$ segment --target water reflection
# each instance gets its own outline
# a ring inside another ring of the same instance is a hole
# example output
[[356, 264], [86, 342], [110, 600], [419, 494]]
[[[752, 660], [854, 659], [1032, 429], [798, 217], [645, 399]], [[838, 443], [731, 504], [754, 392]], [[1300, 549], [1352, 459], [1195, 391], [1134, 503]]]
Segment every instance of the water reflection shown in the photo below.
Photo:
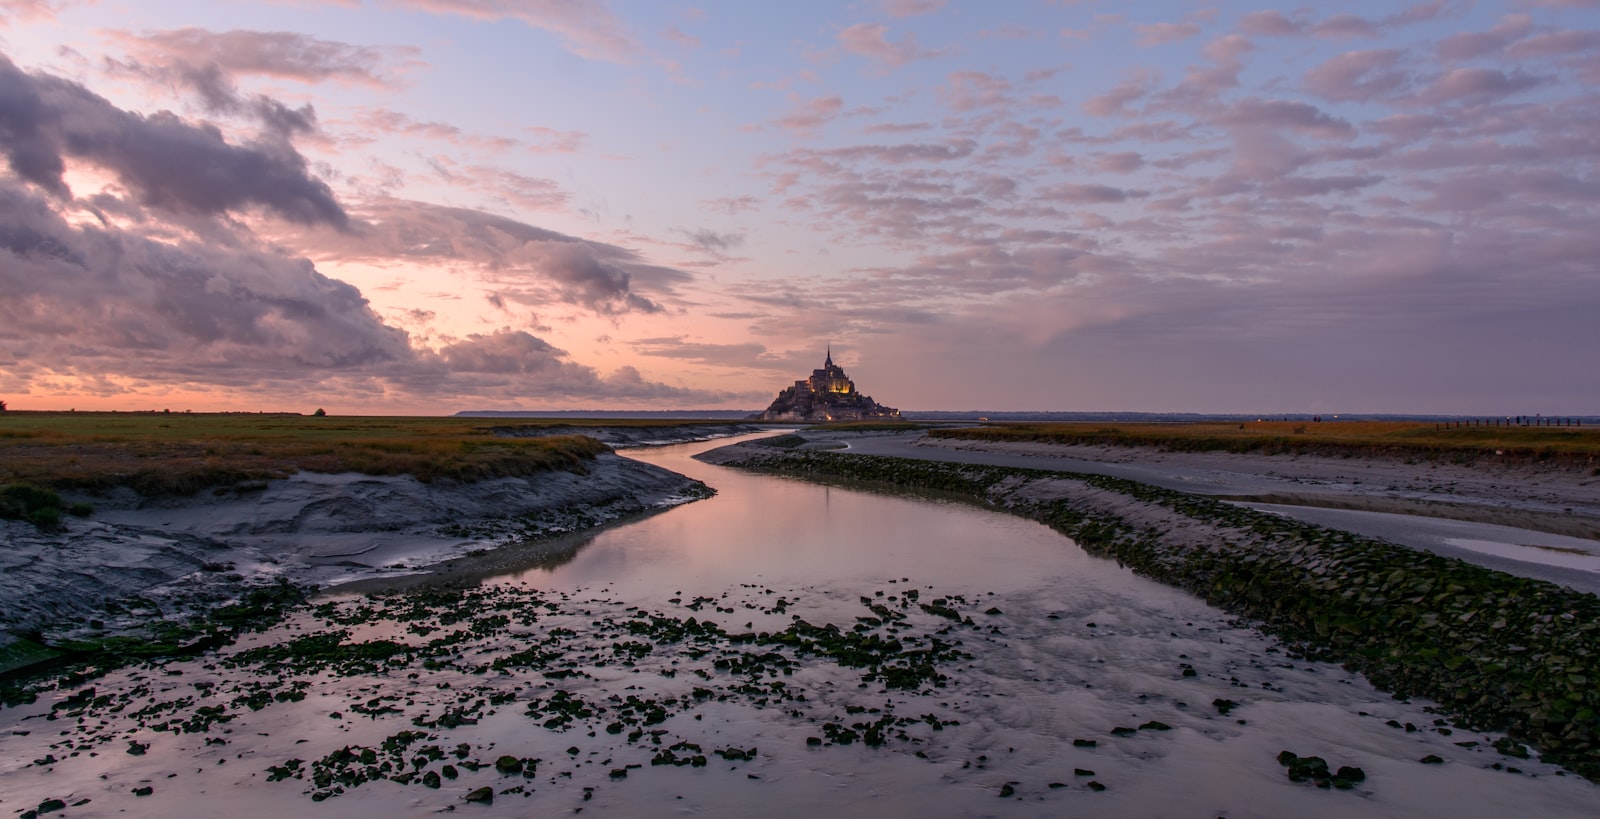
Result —
[[903, 577], [959, 592], [1008, 592], [1109, 573], [1126, 583], [1128, 576], [1042, 525], [968, 504], [928, 497], [913, 498], [747, 473], [692, 460], [692, 456], [727, 441], [629, 451], [629, 457], [695, 476], [717, 490], [717, 496], [598, 534], [567, 562], [512, 575], [511, 579], [559, 589], [604, 584], [623, 593], [654, 594], [663, 589], [722, 588], [757, 579], [765, 583], [849, 589]]
[[[450, 607], [450, 624], [387, 616], [348, 625], [352, 640], [443, 641], [454, 656], [353, 675], [302, 675], [306, 697], [246, 708], [229, 698], [260, 681], [213, 658], [119, 673], [96, 682], [97, 693], [134, 704], [97, 722], [53, 720], [49, 703], [1, 712], [0, 803], [19, 812], [54, 798], [90, 798], [104, 814], [129, 803], [151, 816], [323, 814], [374, 819], [459, 811], [502, 817], [585, 811], [600, 815], [807, 816], [1243, 816], [1592, 815], [1598, 789], [1534, 760], [1516, 762], [1528, 775], [1494, 769], [1493, 736], [1436, 726], [1425, 702], [1397, 701], [1335, 665], [1288, 660], [1275, 643], [1188, 594], [1137, 577], [1042, 526], [964, 503], [913, 499], [744, 473], [691, 460], [702, 444], [635, 451], [630, 456], [701, 478], [719, 495], [596, 533], [506, 549], [443, 568], [433, 581], [476, 583], [512, 602], [505, 611]], [[714, 664], [770, 647], [741, 642], [698, 657], [682, 639], [640, 637], [620, 622], [694, 617], [730, 632], [781, 631], [796, 617], [852, 630], [875, 605], [897, 602], [909, 620], [882, 624], [883, 634], [940, 635], [966, 655], [940, 666], [948, 684], [914, 691], [865, 684], [859, 670], [808, 656], [766, 678]], [[501, 777], [492, 766], [464, 771], [441, 787], [373, 780], [320, 804], [307, 801], [305, 780], [270, 781], [267, 765], [334, 757], [349, 747], [377, 748], [422, 725], [442, 749], [469, 745], [470, 756], [491, 763], [502, 753], [544, 762], [537, 778]], [[1287, 780], [1275, 756], [1283, 749], [1365, 769], [1367, 781], [1354, 792], [1326, 792]], [[870, 721], [879, 712], [940, 722], [881, 747], [812, 741], [832, 722]], [[230, 720], [210, 734], [148, 728], [134, 708], [177, 700], [231, 705]], [[669, 736], [662, 744], [605, 726], [629, 696], [674, 700], [673, 712], [647, 727]], [[680, 738], [706, 748], [760, 748], [755, 759], [683, 768], [649, 762]], [[612, 710], [567, 728], [533, 720], [526, 708], [559, 692]], [[280, 646], [331, 627], [304, 613], [247, 644]], [[100, 750], [55, 767], [31, 763], [49, 753], [65, 756], [83, 739], [56, 737], [59, 728], [102, 735]], [[774, 678], [805, 698], [771, 701], [728, 693]], [[960, 623], [906, 602], [962, 594]], [[530, 651], [551, 651], [556, 659], [538, 671], [494, 663]], [[470, 722], [428, 725], [419, 716], [479, 705]], [[478, 786], [498, 790], [492, 808], [463, 801]], [[120, 752], [132, 740], [151, 744], [146, 754]], [[388, 599], [402, 610], [421, 594]], [[1446, 765], [1420, 765], [1423, 755], [1438, 755]]]

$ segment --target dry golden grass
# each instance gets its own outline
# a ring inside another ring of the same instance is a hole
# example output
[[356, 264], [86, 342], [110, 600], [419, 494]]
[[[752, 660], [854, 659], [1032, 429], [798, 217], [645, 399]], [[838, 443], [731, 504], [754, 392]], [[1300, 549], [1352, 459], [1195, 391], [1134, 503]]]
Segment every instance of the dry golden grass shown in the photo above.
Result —
[[[409, 474], [425, 481], [444, 479], [468, 481], [561, 469], [582, 471], [589, 460], [609, 448], [593, 439], [573, 434], [526, 438], [496, 436], [490, 428], [570, 426], [571, 420], [401, 417], [319, 417], [283, 414], [46, 413], [0, 412], [0, 484], [29, 483], [61, 489], [128, 486], [146, 494], [188, 494], [203, 488], [282, 477], [299, 470], [390, 475]], [[669, 426], [676, 422], [645, 421], [582, 421], [583, 426]]]
[[1466, 457], [1493, 454], [1518, 459], [1574, 461], [1585, 464], [1600, 456], [1600, 427], [1475, 426], [1442, 428], [1431, 422], [1345, 421], [1257, 421], [1245, 423], [1156, 424], [1085, 422], [1063, 423], [1024, 423], [930, 431], [931, 436], [1002, 441], [1026, 441], [1096, 445], [1153, 446], [1178, 451], [1289, 452], [1329, 454]]

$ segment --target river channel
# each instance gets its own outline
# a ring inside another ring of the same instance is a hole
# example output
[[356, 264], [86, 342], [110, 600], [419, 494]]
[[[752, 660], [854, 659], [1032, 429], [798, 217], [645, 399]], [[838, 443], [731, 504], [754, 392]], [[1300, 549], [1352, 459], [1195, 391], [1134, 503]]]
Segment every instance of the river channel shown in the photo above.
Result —
[[[628, 456], [702, 479], [717, 495], [585, 537], [560, 554], [484, 572], [468, 596], [420, 614], [401, 591], [361, 617], [362, 598], [344, 596], [211, 658], [115, 673], [93, 683], [109, 707], [51, 714], [51, 700], [0, 714], [0, 810], [20, 812], [50, 798], [69, 805], [62, 815], [275, 816], [545, 815], [578, 811], [605, 816], [1044, 816], [1235, 817], [1594, 816], [1600, 809], [1600, 787], [1541, 762], [1497, 753], [1499, 736], [1452, 726], [1422, 700], [1397, 701], [1335, 665], [1293, 659], [1279, 644], [1199, 600], [1096, 557], [1044, 526], [962, 502], [816, 484], [707, 465], [691, 457], [724, 441], [630, 451]], [[903, 641], [906, 649], [931, 648], [940, 677], [898, 686], [835, 657], [794, 652], [752, 636], [794, 630], [796, 623]], [[398, 654], [372, 668], [303, 668], [227, 658], [337, 630], [351, 640], [408, 644], [459, 633], [449, 653], [425, 661]], [[405, 731], [395, 769], [456, 774], [403, 784], [384, 779], [320, 787], [310, 772], [320, 760], [387, 754], [385, 742]], [[151, 728], [153, 708], [180, 718], [208, 702], [234, 703], [264, 681], [303, 698], [276, 698], [187, 732]], [[1362, 770], [1346, 789], [1291, 781], [1277, 759], [1283, 750]], [[755, 642], [662, 635], [691, 619]], [[539, 645], [549, 650], [537, 674], [517, 659]], [[740, 670], [744, 657], [770, 652], [765, 669]], [[467, 802], [464, 795], [485, 786], [494, 791], [493, 803]], [[526, 774], [495, 770], [495, 759], [514, 756]], [[439, 719], [453, 707], [471, 721]]]

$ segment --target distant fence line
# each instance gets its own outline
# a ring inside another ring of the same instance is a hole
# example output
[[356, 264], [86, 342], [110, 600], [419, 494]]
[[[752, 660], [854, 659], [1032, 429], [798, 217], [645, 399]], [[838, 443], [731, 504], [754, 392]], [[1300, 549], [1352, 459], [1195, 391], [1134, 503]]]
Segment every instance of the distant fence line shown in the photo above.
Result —
[[1474, 419], [1440, 422], [1436, 422], [1435, 427], [1436, 431], [1440, 430], [1469, 427], [1490, 426], [1502, 427], [1523, 426], [1577, 427], [1583, 426], [1582, 418], [1548, 418], [1540, 416], [1513, 416], [1502, 418]]

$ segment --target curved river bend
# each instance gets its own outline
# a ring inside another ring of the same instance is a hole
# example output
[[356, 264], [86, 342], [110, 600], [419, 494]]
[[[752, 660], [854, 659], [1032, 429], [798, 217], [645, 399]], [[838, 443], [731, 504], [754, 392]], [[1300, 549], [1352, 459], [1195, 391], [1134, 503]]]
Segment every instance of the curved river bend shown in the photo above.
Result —
[[[566, 557], [484, 578], [486, 586], [557, 596], [580, 641], [586, 624], [645, 611], [714, 621], [730, 632], [780, 631], [799, 618], [849, 629], [875, 605], [909, 613], [927, 636], [942, 622], [904, 603], [946, 598], [974, 623], [947, 631], [967, 656], [944, 665], [948, 685], [921, 693], [866, 684], [856, 671], [818, 664], [782, 677], [806, 699], [762, 708], [748, 700], [711, 698], [670, 715], [655, 729], [706, 748], [760, 748], [754, 759], [689, 767], [648, 764], [651, 752], [603, 730], [545, 730], [512, 705], [437, 734], [491, 761], [500, 753], [544, 760], [538, 779], [487, 806], [463, 802], [465, 784], [504, 785], [481, 772], [435, 790], [371, 781], [325, 802], [308, 802], [306, 781], [267, 782], [263, 770], [293, 755], [309, 760], [343, 744], [372, 746], [409, 724], [398, 717], [350, 718], [348, 703], [404, 691], [404, 706], [437, 710], [471, 681], [427, 672], [317, 679], [308, 698], [242, 714], [228, 726], [225, 761], [198, 736], [127, 732], [125, 737], [151, 742], [149, 753], [129, 757], [118, 744], [95, 759], [41, 773], [27, 761], [44, 752], [42, 709], [0, 711], [0, 730], [33, 730], [0, 743], [0, 807], [19, 810], [72, 789], [108, 808], [140, 782], [154, 782], [155, 793], [123, 808], [148, 815], [419, 815], [451, 809], [476, 815], [517, 816], [581, 810], [608, 816], [1110, 816], [1237, 817], [1592, 816], [1600, 812], [1600, 787], [1532, 760], [1501, 756], [1491, 735], [1447, 727], [1420, 701], [1398, 702], [1336, 666], [1289, 659], [1276, 644], [1188, 594], [1145, 580], [1035, 523], [961, 503], [900, 497], [739, 472], [690, 459], [723, 441], [628, 452], [631, 457], [703, 479], [718, 496], [600, 532]], [[595, 703], [681, 693], [715, 673], [690, 678], [693, 661], [663, 644], [627, 673], [610, 665], [556, 681], [513, 676], [517, 702], [563, 689]], [[908, 741], [807, 744], [833, 714], [931, 716], [940, 729], [911, 728]], [[1362, 769], [1366, 777], [1343, 791], [1290, 780], [1276, 758], [1284, 750]], [[101, 680], [100, 691], [152, 684], [150, 672], [128, 672]], [[527, 642], [509, 636], [480, 650], [491, 659], [523, 649]], [[227, 671], [202, 664], [172, 664], [186, 682]], [[282, 641], [314, 627], [302, 618], [256, 642]], [[366, 631], [400, 637], [405, 632], [379, 623]]]

